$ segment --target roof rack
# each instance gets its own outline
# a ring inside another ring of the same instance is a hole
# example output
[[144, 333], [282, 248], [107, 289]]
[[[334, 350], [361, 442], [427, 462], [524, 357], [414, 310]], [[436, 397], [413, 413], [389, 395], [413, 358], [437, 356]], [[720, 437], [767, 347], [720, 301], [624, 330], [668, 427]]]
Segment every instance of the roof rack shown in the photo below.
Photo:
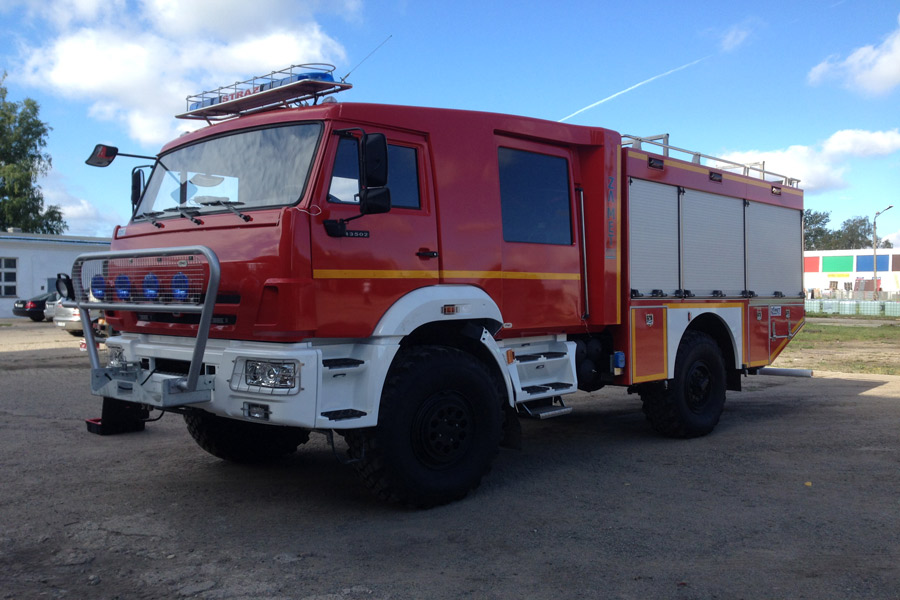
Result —
[[243, 114], [269, 109], [279, 105], [287, 106], [291, 103], [297, 104], [310, 101], [314, 104], [322, 97], [352, 88], [351, 84], [335, 80], [333, 74], [336, 66], [324, 63], [310, 63], [295, 65], [260, 76], [187, 97], [187, 112], [175, 116], [182, 119], [219, 120], [233, 118]]
[[[641, 150], [641, 143], [648, 143], [663, 148], [663, 155], [669, 157], [670, 150], [691, 156], [691, 161], [695, 164], [701, 164], [701, 158], [718, 162], [712, 167], [723, 170], [740, 170], [743, 175], [758, 178], [772, 183], [776, 182], [789, 187], [799, 188], [800, 179], [790, 177], [766, 170], [764, 161], [746, 164], [736, 162], [672, 146], [669, 143], [669, 134], [663, 134], [655, 136], [643, 137], [623, 135], [623, 145], [629, 145], [636, 150]], [[774, 176], [775, 180], [767, 179]]]

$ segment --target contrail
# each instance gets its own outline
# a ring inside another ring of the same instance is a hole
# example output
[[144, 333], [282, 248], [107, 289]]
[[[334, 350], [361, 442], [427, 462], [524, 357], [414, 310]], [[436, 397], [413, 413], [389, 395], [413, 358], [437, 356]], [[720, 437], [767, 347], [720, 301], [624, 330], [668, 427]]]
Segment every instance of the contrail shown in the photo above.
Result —
[[628, 92], [653, 81], [697, 64], [710, 57], [710, 55], [670, 70], [661, 74], [652, 77], [625, 89], [587, 106], [559, 120], [558, 122], [563, 122], [579, 114], [595, 107]]

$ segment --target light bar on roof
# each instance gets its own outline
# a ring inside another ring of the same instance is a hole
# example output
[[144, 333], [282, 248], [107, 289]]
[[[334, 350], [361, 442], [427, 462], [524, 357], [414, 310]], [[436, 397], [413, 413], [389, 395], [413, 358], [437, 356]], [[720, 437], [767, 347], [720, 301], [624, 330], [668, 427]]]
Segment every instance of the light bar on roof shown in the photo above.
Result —
[[317, 101], [321, 97], [351, 88], [351, 84], [335, 81], [333, 74], [335, 67], [328, 64], [317, 63], [313, 64], [291, 65], [291, 67], [192, 96], [187, 96], [187, 112], [177, 115], [177, 118], [215, 120], [231, 118], [244, 113], [291, 102]]

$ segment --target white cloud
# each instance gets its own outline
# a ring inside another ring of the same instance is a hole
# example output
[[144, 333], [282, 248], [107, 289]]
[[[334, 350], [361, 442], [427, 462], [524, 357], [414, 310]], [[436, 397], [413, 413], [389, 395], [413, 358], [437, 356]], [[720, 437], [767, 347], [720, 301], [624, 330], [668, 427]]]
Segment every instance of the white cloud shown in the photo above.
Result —
[[859, 156], [878, 156], [892, 154], [900, 149], [900, 130], [895, 129], [888, 131], [881, 131], [873, 132], [861, 130], [844, 130], [836, 132], [823, 144], [823, 151], [828, 154], [838, 156], [842, 155]]
[[[313, 20], [320, 2], [299, 3], [292, 0], [195, 0], [188, 3], [175, 0], [141, 0], [137, 9], [127, 10], [123, 0], [101, 3], [97, 0], [54, 0], [27, 3], [33, 18], [41, 18], [58, 28], [57, 34], [48, 36], [43, 44], [27, 49], [21, 76], [32, 85], [92, 103], [88, 112], [92, 118], [118, 121], [126, 127], [130, 137], [146, 145], [158, 145], [195, 126], [172, 118], [186, 109], [185, 96], [303, 62], [344, 62], [345, 50]], [[342, 7], [354, 14], [360, 9], [357, 0], [347, 0], [328, 5], [327, 11]], [[65, 19], [52, 16], [62, 11], [70, 11]], [[110, 4], [120, 10], [109, 10]]]
[[766, 170], [801, 180], [801, 187], [810, 192], [821, 192], [846, 187], [844, 176], [848, 169], [847, 160], [858, 157], [885, 156], [900, 151], [900, 130], [896, 129], [888, 131], [842, 130], [835, 133], [818, 146], [791, 146], [786, 149], [770, 151], [755, 151], [735, 152], [727, 154], [722, 158], [743, 164], [754, 163], [764, 161]]
[[831, 56], [811, 69], [807, 77], [808, 82], [815, 85], [829, 79], [836, 79], [842, 81], [845, 87], [874, 95], [884, 95], [900, 85], [900, 26], [886, 37], [882, 43], [876, 46], [869, 45], [856, 49], [845, 59], [841, 60], [839, 56]]
[[735, 25], [728, 29], [722, 37], [720, 44], [721, 49], [726, 52], [730, 52], [736, 49], [746, 41], [750, 34], [750, 30], [744, 26]]

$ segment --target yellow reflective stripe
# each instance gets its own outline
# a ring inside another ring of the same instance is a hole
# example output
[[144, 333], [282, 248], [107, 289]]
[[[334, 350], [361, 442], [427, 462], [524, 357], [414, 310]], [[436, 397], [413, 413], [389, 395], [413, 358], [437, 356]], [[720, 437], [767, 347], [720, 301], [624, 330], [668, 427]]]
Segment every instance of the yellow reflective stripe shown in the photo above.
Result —
[[409, 270], [356, 270], [334, 269], [315, 269], [312, 276], [316, 279], [416, 279], [441, 277], [451, 279], [512, 279], [535, 280], [569, 280], [578, 281], [582, 276], [578, 273], [549, 273], [527, 272], [497, 271], [465, 271]]
[[411, 279], [438, 278], [438, 270], [354, 270], [332, 269], [315, 269], [312, 276], [316, 279]]
[[532, 272], [494, 271], [465, 271], [445, 270], [440, 272], [443, 278], [470, 279], [515, 279], [538, 280], [580, 280], [581, 276], [577, 273], [554, 273]]

